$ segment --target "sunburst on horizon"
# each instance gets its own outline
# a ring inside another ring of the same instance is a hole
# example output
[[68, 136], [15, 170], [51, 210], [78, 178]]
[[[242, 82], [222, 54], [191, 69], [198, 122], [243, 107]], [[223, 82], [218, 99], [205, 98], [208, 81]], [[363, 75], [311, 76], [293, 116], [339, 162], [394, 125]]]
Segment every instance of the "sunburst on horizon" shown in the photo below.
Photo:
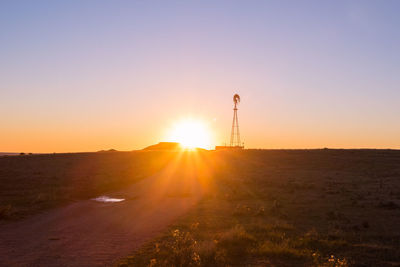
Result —
[[190, 119], [184, 119], [179, 121], [172, 126], [167, 135], [167, 140], [180, 143], [182, 147], [190, 149], [197, 148], [211, 149], [213, 141], [212, 138], [212, 133], [207, 124], [199, 119], [188, 118]]

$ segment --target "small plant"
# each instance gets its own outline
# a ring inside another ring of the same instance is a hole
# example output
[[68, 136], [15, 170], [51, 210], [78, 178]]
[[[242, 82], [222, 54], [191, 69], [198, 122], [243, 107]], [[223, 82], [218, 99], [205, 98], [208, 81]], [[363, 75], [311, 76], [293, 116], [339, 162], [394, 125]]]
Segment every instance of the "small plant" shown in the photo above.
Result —
[[207, 240], [199, 243], [197, 249], [199, 255], [201, 260], [201, 266], [224, 266], [226, 261], [226, 256], [224, 252], [220, 250], [217, 249], [218, 242], [217, 240], [213, 240], [211, 241]]
[[149, 261], [147, 265], [152, 267], [161, 266], [175, 266], [179, 267], [188, 266], [200, 266], [200, 257], [197, 251], [198, 244], [197, 243], [189, 232], [183, 232], [178, 229], [172, 231], [170, 238], [161, 244], [156, 242], [153, 255]]
[[245, 205], [238, 204], [233, 212], [233, 215], [238, 216], [246, 216], [251, 214], [252, 213], [252, 209], [249, 206]]
[[324, 267], [345, 267], [349, 266], [347, 261], [344, 257], [343, 259], [337, 258], [333, 255], [332, 255], [328, 258], [327, 262], [322, 265]]
[[290, 246], [289, 242], [285, 241], [279, 243], [275, 243], [270, 241], [267, 241], [262, 244], [258, 250], [260, 255], [266, 256], [272, 258], [289, 260], [296, 261], [301, 261], [303, 262], [309, 260], [311, 256], [311, 252], [307, 250], [303, 249], [298, 249]]
[[4, 205], [0, 206], [0, 219], [6, 219], [10, 217], [11, 216], [12, 206], [10, 205]]
[[260, 206], [262, 207], [258, 207], [260, 208], [257, 210], [255, 215], [257, 216], [261, 216], [265, 215], [265, 210], [264, 206]]
[[200, 257], [196, 251], [197, 243], [193, 238], [189, 232], [182, 232], [178, 229], [173, 231], [172, 236], [173, 236], [172, 251], [173, 255], [172, 256], [173, 262], [172, 262], [174, 266], [196, 266], [200, 265]]
[[218, 242], [218, 248], [223, 249], [226, 253], [229, 258], [236, 259], [245, 256], [248, 251], [252, 248], [256, 241], [254, 237], [247, 232], [241, 225], [237, 225], [237, 226], [222, 234], [220, 239]]

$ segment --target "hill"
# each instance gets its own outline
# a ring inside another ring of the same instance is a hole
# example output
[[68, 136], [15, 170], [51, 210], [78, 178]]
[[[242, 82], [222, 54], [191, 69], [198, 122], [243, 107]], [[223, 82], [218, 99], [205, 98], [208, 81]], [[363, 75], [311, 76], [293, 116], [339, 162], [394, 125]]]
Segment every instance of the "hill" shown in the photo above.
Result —
[[145, 148], [142, 150], [164, 151], [172, 151], [181, 150], [182, 148], [180, 144], [176, 142], [159, 142], [158, 144], [152, 145]]

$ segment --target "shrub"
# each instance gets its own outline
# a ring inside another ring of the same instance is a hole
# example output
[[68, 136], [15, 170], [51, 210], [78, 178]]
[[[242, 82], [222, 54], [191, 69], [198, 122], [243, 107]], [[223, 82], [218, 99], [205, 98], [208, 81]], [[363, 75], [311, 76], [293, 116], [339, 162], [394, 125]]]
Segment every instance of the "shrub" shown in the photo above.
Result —
[[196, 251], [197, 243], [193, 238], [189, 232], [182, 232], [176, 228], [172, 233], [173, 240], [171, 246], [171, 250], [172, 254], [169, 260], [172, 266], [200, 266], [200, 257]]
[[1, 205], [0, 208], [0, 219], [8, 219], [11, 215], [12, 210], [12, 206], [10, 205]]
[[226, 253], [228, 258], [237, 259], [237, 258], [245, 256], [254, 245], [256, 241], [254, 237], [248, 233], [246, 231], [241, 225], [237, 225], [221, 235], [218, 244], [218, 248], [223, 249]]
[[312, 254], [310, 251], [301, 249], [297, 249], [292, 247], [286, 242], [278, 243], [274, 243], [270, 241], [267, 241], [262, 244], [258, 250], [259, 254], [263, 256], [280, 259], [296, 261], [300, 261], [304, 262], [305, 261], [310, 260]]

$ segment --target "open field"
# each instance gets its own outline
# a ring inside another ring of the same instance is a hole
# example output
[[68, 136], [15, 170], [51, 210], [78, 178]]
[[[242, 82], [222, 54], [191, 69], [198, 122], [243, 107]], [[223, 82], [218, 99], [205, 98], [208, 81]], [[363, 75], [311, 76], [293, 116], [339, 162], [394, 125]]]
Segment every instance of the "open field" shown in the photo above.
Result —
[[[247, 150], [243, 151], [177, 152], [122, 152], [4, 157], [0, 159], [0, 200], [3, 220], [0, 224], [0, 235], [10, 239], [9, 243], [1, 243], [0, 251], [8, 251], [10, 243], [17, 258], [19, 249], [29, 251], [29, 245], [22, 247], [13, 241], [18, 235], [22, 244], [29, 244], [36, 249], [38, 256], [33, 262], [42, 266], [54, 262], [42, 259], [50, 253], [58, 253], [56, 263], [79, 266], [77, 258], [87, 256], [71, 248], [94, 242], [89, 254], [97, 264], [128, 266], [400, 266], [400, 152], [388, 150]], [[63, 236], [53, 233], [40, 239], [40, 225], [34, 228], [37, 235], [32, 237], [32, 241], [21, 233], [33, 232], [27, 227], [36, 221], [46, 223], [49, 216], [57, 225], [58, 234], [72, 235], [63, 243]], [[99, 209], [86, 200], [105, 193], [127, 198], [126, 203]], [[85, 224], [97, 218], [107, 218], [107, 222], [95, 228]], [[99, 244], [101, 238], [109, 240], [114, 250], [108, 252], [107, 242]], [[11, 262], [25, 263], [33, 259], [33, 254], [29, 259]], [[69, 216], [71, 210], [76, 211], [75, 216]], [[108, 225], [120, 225], [117, 229]], [[46, 246], [47, 253], [40, 251]], [[118, 264], [114, 262], [122, 257]]]
[[168, 153], [152, 152], [106, 152], [102, 153], [51, 154], [16, 156], [6, 156], [0, 157], [0, 219], [13, 220], [45, 210], [74, 202], [79, 200], [92, 198], [104, 193], [122, 189], [126, 186], [149, 176], [164, 167], [170, 157]]
[[311, 150], [309, 151], [244, 151], [235, 153], [223, 152], [212, 155], [212, 187], [197, 207], [176, 223], [164, 234], [121, 262], [120, 266], [380, 266], [400, 266], [400, 151], [362, 150]]

